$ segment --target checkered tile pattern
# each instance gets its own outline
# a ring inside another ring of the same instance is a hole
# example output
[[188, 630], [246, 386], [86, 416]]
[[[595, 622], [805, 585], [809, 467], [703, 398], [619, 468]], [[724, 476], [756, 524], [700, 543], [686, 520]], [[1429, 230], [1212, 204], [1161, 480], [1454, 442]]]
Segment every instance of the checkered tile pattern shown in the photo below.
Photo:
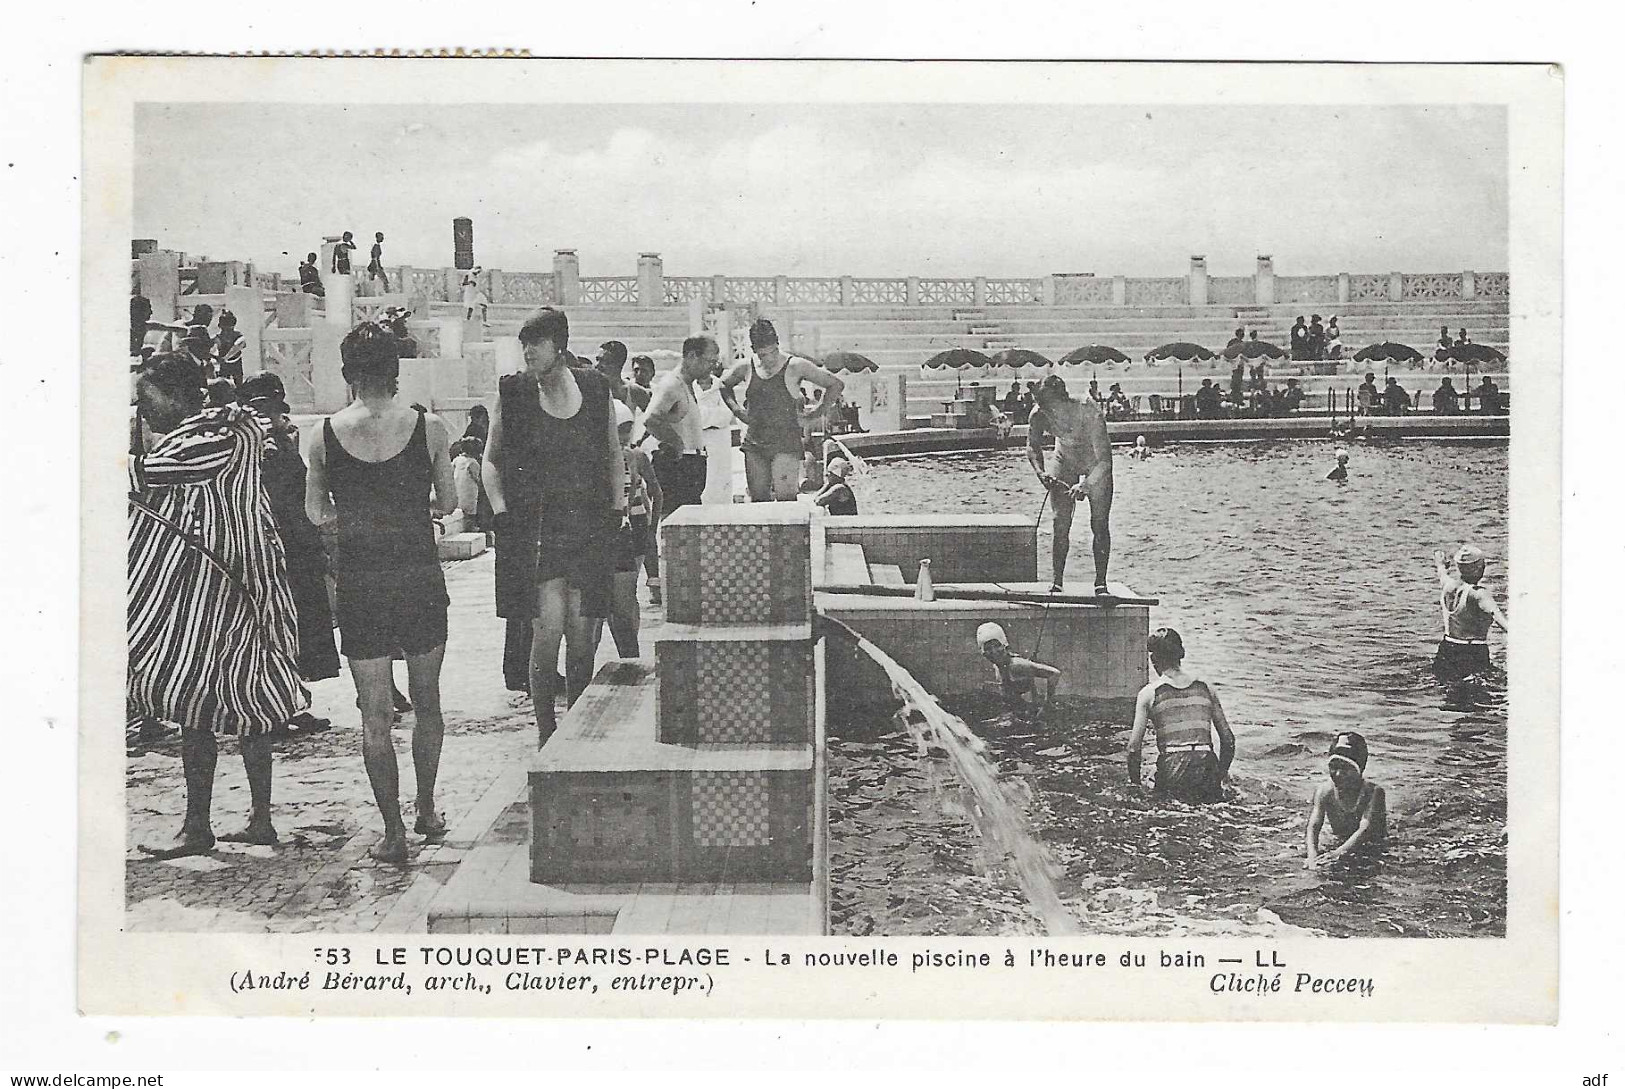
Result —
[[770, 548], [768, 534], [758, 527], [746, 526], [708, 525], [700, 528], [704, 584], [701, 601], [701, 623], [741, 623], [765, 620], [764, 608], [769, 602], [772, 589]]
[[768, 774], [760, 772], [696, 772], [692, 779], [694, 846], [701, 848], [761, 847], [772, 844]]
[[700, 743], [733, 744], [766, 743], [772, 740], [771, 647], [760, 643], [712, 644], [696, 646], [698, 737]]

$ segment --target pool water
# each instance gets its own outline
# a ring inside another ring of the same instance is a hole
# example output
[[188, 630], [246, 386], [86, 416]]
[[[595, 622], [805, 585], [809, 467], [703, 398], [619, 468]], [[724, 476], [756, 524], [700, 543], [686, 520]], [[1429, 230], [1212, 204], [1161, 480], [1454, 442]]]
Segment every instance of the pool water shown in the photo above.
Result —
[[[1192, 444], [1160, 449], [1146, 462], [1116, 456], [1111, 579], [1161, 599], [1151, 623], [1181, 631], [1190, 671], [1214, 685], [1238, 739], [1231, 801], [1208, 807], [1163, 806], [1128, 788], [1125, 770], [1126, 725], [1091, 721], [1061, 705], [1041, 722], [1015, 718], [990, 694], [949, 705], [977, 733], [1054, 858], [1056, 887], [1087, 933], [1210, 933], [1308, 930], [1360, 936], [1499, 936], [1505, 927], [1506, 711], [1504, 677], [1441, 686], [1428, 670], [1441, 625], [1431, 553], [1471, 540], [1491, 558], [1484, 584], [1506, 603], [1507, 449], [1503, 443], [1353, 444], [1348, 481], [1328, 483], [1332, 443]], [[920, 749], [898, 722], [880, 713], [831, 724], [832, 915], [837, 933], [1041, 933], [1041, 925], [998, 858], [977, 838], [964, 793], [942, 755]], [[857, 489], [863, 512], [1038, 513], [1043, 497], [1021, 452], [1001, 451], [876, 463]], [[1367, 775], [1388, 790], [1391, 839], [1379, 858], [1327, 871], [1302, 868], [1305, 818], [1331, 739], [1343, 729], [1359, 729], [1371, 745]], [[1069, 575], [1082, 582], [1091, 576], [1087, 518], [1075, 522]], [[1049, 574], [1048, 509], [1040, 523], [1039, 576]], [[1492, 657], [1504, 666], [1503, 637], [1492, 634]]]

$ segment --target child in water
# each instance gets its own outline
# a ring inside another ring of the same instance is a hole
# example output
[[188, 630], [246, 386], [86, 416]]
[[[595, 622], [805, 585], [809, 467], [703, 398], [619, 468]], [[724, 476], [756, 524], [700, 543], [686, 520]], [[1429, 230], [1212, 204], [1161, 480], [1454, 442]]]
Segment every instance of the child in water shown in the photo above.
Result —
[[1345, 481], [1348, 476], [1347, 466], [1349, 455], [1346, 449], [1338, 448], [1335, 455], [1337, 464], [1326, 476], [1326, 480], [1339, 481]]
[[[1312, 802], [1306, 833], [1306, 868], [1315, 868], [1332, 863], [1353, 852], [1374, 850], [1384, 842], [1387, 832], [1385, 789], [1363, 777], [1368, 758], [1368, 744], [1359, 732], [1347, 731], [1337, 735], [1329, 752], [1327, 766], [1329, 782], [1318, 787]], [[1334, 848], [1321, 854], [1319, 833], [1326, 822], [1342, 842]]]
[[[1008, 638], [1000, 625], [988, 621], [977, 629], [977, 641], [982, 654], [995, 668], [999, 685], [1007, 701], [1015, 706], [1031, 706], [1040, 712], [1049, 706], [1062, 672], [1056, 667], [1014, 655], [1010, 652]], [[1040, 681], [1044, 686], [1043, 699], [1038, 699], [1035, 689]]]
[[1150, 457], [1150, 451], [1145, 435], [1137, 435], [1134, 446], [1130, 452], [1131, 459], [1142, 460]]

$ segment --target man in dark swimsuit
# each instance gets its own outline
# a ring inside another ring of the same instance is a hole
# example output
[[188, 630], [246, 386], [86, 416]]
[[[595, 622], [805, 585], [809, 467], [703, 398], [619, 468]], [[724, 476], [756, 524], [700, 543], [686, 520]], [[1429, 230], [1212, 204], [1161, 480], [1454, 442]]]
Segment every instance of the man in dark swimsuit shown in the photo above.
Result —
[[[1052, 563], [1052, 591], [1062, 590], [1076, 500], [1086, 497], [1089, 501], [1095, 570], [1095, 594], [1105, 596], [1111, 545], [1109, 519], [1113, 493], [1112, 456], [1107, 424], [1095, 400], [1071, 400], [1062, 378], [1051, 374], [1039, 385], [1037, 406], [1029, 420], [1028, 459], [1043, 486], [1048, 489], [1053, 510]], [[1046, 471], [1044, 441], [1047, 434], [1056, 437], [1052, 468]]]
[[[747, 427], [744, 447], [748, 490], [752, 502], [794, 500], [798, 495], [804, 446], [802, 424], [822, 416], [823, 406], [838, 402], [845, 384], [842, 379], [805, 359], [781, 352], [776, 331], [770, 320], [757, 319], [748, 332], [756, 358], [733, 366], [721, 379], [720, 394], [725, 404]], [[824, 403], [808, 410], [801, 393], [802, 381], [824, 388]], [[733, 389], [743, 382], [748, 382], [744, 408], [737, 400]]]
[[371, 248], [369, 264], [367, 268], [369, 279], [381, 280], [383, 292], [388, 293], [390, 284], [382, 260], [382, 244], [384, 240], [384, 235], [378, 231], [375, 235], [375, 242]]

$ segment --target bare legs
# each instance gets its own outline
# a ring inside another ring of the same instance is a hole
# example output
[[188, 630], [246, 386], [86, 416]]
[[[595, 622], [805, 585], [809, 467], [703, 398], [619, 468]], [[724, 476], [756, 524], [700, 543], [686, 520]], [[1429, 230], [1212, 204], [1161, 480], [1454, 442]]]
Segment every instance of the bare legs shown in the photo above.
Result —
[[1053, 514], [1052, 537], [1052, 586], [1059, 587], [1064, 583], [1066, 566], [1070, 545], [1070, 534], [1077, 502], [1059, 488], [1052, 488], [1050, 498]]
[[[186, 729], [182, 737], [182, 760], [186, 794], [186, 811], [180, 833], [172, 843], [159, 846], [140, 845], [140, 851], [158, 858], [175, 858], [209, 853], [217, 842], [211, 827], [212, 794], [218, 759], [218, 740], [209, 730]], [[250, 790], [251, 813], [245, 830], [220, 836], [224, 841], [273, 845], [278, 841], [270, 816], [271, 776], [271, 752], [269, 739], [263, 733], [255, 737], [241, 739], [240, 744]]]
[[[1111, 547], [1109, 521], [1112, 499], [1112, 486], [1109, 480], [1089, 492], [1090, 518], [1096, 589], [1106, 587]], [[1053, 513], [1052, 564], [1052, 582], [1057, 586], [1062, 585], [1070, 544], [1070, 537], [1077, 501], [1058, 489], [1051, 494]]]
[[[379, 861], [404, 862], [408, 858], [404, 822], [400, 813], [398, 764], [390, 731], [393, 721], [393, 683], [390, 658], [349, 661], [362, 715], [362, 756], [385, 827], [384, 840], [371, 851]], [[439, 677], [444, 651], [443, 644], [422, 655], [407, 655], [409, 687], [416, 711], [412, 745], [416, 782], [417, 832], [432, 836], [442, 832], [445, 825], [435, 810], [434, 794], [444, 733], [439, 694]]]
[[533, 622], [534, 628], [530, 666], [532, 701], [538, 728], [538, 747], [546, 744], [556, 728], [556, 714], [554, 708], [554, 682], [561, 642], [565, 644], [566, 656], [565, 676], [568, 702], [573, 704], [590, 682], [602, 627], [601, 619], [582, 617], [580, 607], [580, 592], [561, 577], [544, 581], [539, 587], [538, 613]]
[[637, 573], [635, 568], [631, 571], [613, 573], [610, 616], [608, 623], [616, 648], [618, 657], [625, 659], [640, 657], [640, 610], [637, 595]]

